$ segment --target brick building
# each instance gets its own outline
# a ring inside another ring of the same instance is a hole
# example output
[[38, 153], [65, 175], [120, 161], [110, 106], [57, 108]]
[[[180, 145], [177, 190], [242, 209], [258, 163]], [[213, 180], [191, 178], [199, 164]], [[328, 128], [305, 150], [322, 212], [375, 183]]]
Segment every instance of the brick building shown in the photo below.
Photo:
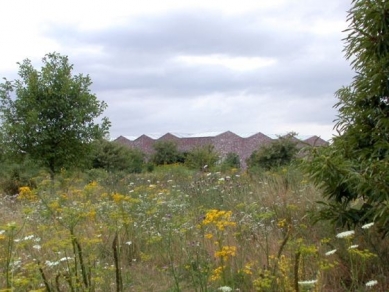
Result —
[[[246, 166], [246, 160], [253, 152], [262, 146], [271, 143], [274, 139], [267, 136], [259, 132], [252, 135], [242, 137], [232, 132], [229, 131], [221, 133], [208, 133], [193, 135], [176, 134], [168, 133], [158, 138], [142, 135], [136, 138], [130, 138], [122, 136], [118, 137], [115, 141], [133, 148], [139, 149], [147, 155], [151, 155], [154, 151], [153, 146], [154, 143], [160, 141], [174, 141], [177, 145], [179, 151], [187, 152], [196, 147], [204, 146], [210, 144], [214, 146], [216, 151], [220, 154], [221, 158], [225, 157], [229, 153], [235, 153], [239, 155], [240, 161], [243, 168]], [[298, 140], [299, 144], [304, 145], [319, 146], [328, 145], [328, 142], [316, 136], [313, 136], [304, 140]]]

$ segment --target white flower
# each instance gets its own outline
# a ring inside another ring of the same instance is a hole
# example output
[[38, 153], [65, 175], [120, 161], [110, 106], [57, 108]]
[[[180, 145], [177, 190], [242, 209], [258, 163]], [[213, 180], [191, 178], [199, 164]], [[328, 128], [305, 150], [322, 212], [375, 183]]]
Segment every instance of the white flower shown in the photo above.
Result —
[[132, 241], [129, 241], [124, 244], [128, 245], [131, 245], [132, 243]]
[[50, 267], [53, 266], [55, 266], [59, 264], [59, 261], [53, 262], [46, 260], [45, 264]]
[[232, 291], [232, 288], [228, 286], [224, 286], [220, 287], [217, 289], [223, 292], [228, 292]]
[[39, 250], [41, 249], [41, 246], [39, 245], [34, 245], [33, 248]]
[[298, 284], [305, 286], [310, 286], [316, 284], [314, 283], [318, 283], [317, 282], [316, 278], [315, 280], [299, 281]]
[[0, 230], [0, 235], [5, 233], [5, 230]]
[[335, 249], [331, 250], [325, 253], [326, 257], [327, 256], [334, 254], [337, 250], [338, 249]]
[[347, 249], [354, 249], [358, 247], [358, 245], [352, 245]]
[[70, 257], [64, 257], [59, 260], [60, 262], [69, 260], [73, 259]]
[[364, 229], [368, 229], [374, 225], [374, 222], [370, 222], [372, 223], [368, 223], [362, 226], [361, 228]]
[[371, 287], [377, 285], [378, 283], [378, 281], [376, 280], [372, 280], [368, 281], [365, 285], [368, 287]]
[[356, 233], [352, 230], [348, 231], [345, 231], [340, 233], [335, 236], [338, 238], [346, 238], [351, 236], [355, 234]]
[[31, 235], [24, 237], [23, 241], [24, 240], [29, 240], [35, 237], [33, 236], [35, 235]]

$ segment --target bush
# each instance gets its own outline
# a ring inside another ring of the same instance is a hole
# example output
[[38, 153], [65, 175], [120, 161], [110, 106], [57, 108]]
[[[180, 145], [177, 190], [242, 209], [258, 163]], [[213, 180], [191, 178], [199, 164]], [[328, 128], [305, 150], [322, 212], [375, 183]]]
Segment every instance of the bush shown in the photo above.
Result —
[[178, 162], [182, 162], [184, 159], [183, 154], [179, 152], [177, 145], [174, 141], [157, 141], [153, 146], [155, 153], [152, 155], [151, 160], [154, 164], [158, 165], [173, 164]]
[[26, 160], [20, 163], [21, 164], [3, 162], [1, 168], [2, 170], [0, 183], [0, 187], [5, 195], [9, 195], [12, 196], [19, 193], [19, 188], [22, 187], [27, 186], [33, 189], [36, 185], [34, 178], [38, 176], [39, 170], [30, 160], [26, 159]]
[[187, 155], [185, 163], [190, 169], [202, 170], [211, 168], [215, 166], [219, 159], [219, 155], [218, 154], [215, 150], [213, 145], [207, 145], [199, 147], [198, 147], [189, 152]]
[[94, 142], [94, 148], [92, 160], [92, 168], [101, 168], [111, 172], [124, 171], [130, 173], [141, 173], [144, 165], [144, 154], [140, 150], [134, 149], [121, 145], [117, 143], [104, 140]]
[[229, 152], [223, 160], [221, 166], [222, 171], [225, 171], [233, 169], [233, 168], [238, 169], [240, 168], [240, 158], [238, 154], [237, 153]]
[[273, 141], [271, 144], [262, 146], [261, 148], [253, 152], [247, 161], [247, 163], [249, 170], [257, 169], [268, 170], [282, 166], [290, 164], [296, 157], [298, 150], [296, 139], [295, 140], [296, 133], [290, 133], [286, 135], [278, 137], [278, 139]]

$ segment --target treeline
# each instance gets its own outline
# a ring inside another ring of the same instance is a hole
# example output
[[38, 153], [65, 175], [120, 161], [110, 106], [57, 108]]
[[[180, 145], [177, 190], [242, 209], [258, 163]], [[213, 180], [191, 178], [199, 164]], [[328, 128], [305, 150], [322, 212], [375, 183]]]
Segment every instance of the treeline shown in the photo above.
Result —
[[[125, 171], [131, 173], [140, 173], [146, 171], [153, 171], [154, 167], [164, 165], [181, 164], [193, 170], [202, 171], [208, 171], [214, 169], [222, 171], [227, 171], [241, 168], [241, 160], [238, 154], [231, 152], [223, 156], [214, 149], [213, 145], [206, 145], [193, 148], [191, 151], [185, 152], [180, 151], [177, 144], [173, 141], [158, 141], [153, 145], [154, 151], [149, 157], [139, 149], [131, 148], [114, 141], [99, 140], [95, 142], [91, 156], [91, 167], [96, 168], [101, 168], [111, 172], [120, 171]], [[295, 139], [295, 133], [291, 133], [276, 140], [269, 144], [262, 146], [252, 153], [246, 162], [248, 172], [264, 171], [287, 165], [294, 161], [298, 158], [299, 147]]]

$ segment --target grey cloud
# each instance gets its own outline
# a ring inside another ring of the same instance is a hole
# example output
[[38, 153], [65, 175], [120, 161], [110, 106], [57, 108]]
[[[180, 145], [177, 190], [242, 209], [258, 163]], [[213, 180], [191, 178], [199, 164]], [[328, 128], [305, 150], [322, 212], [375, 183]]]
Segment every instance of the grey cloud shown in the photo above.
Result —
[[[256, 11], [243, 15], [227, 16], [220, 13], [204, 11], [182, 11], [158, 16], [129, 19], [128, 25], [96, 31], [81, 31], [74, 27], [54, 27], [46, 34], [55, 38], [65, 47], [65, 51], [80, 72], [88, 72], [94, 81], [93, 90], [109, 104], [108, 114], [113, 122], [113, 136], [129, 133], [141, 134], [142, 129], [151, 128], [155, 131], [195, 131], [199, 127], [208, 130], [226, 130], [243, 129], [249, 125], [259, 130], [272, 122], [285, 121], [315, 123], [323, 125], [332, 123], [335, 112], [332, 106], [335, 101], [332, 96], [335, 91], [351, 81], [352, 73], [348, 64], [343, 57], [342, 33], [316, 36], [313, 32], [301, 31], [294, 27], [282, 24], [281, 18], [302, 17], [308, 25], [319, 18], [327, 19], [344, 19], [346, 6], [335, 1], [328, 1], [329, 11], [323, 17], [323, 6], [314, 1], [304, 0], [300, 2], [290, 1], [292, 4], [280, 11]], [[278, 60], [275, 65], [244, 72], [238, 72], [217, 66], [188, 66], [171, 60], [180, 55], [204, 55], [223, 54], [233, 57], [269, 57]], [[199, 98], [214, 94], [226, 96], [218, 101], [231, 109], [224, 112], [210, 106], [195, 110], [193, 103]], [[102, 47], [102, 53], [97, 55], [72, 53], [72, 47]], [[313, 6], [304, 14], [298, 14], [302, 4]], [[232, 96], [241, 96], [242, 101], [227, 98]]]

